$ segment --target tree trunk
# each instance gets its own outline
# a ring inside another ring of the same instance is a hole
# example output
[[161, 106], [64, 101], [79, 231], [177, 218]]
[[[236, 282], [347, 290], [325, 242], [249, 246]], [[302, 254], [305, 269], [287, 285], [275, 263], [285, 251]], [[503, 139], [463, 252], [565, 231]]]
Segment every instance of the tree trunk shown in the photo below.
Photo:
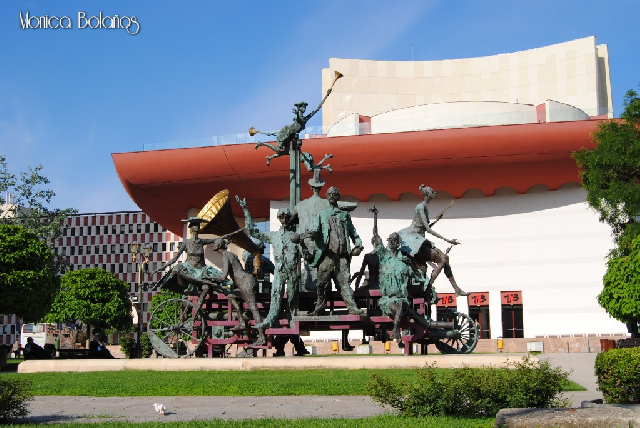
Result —
[[636, 319], [628, 323], [627, 322], [627, 327], [628, 331], [631, 335], [631, 338], [640, 338], [640, 334], [638, 330], [638, 323], [639, 319], [637, 317]]

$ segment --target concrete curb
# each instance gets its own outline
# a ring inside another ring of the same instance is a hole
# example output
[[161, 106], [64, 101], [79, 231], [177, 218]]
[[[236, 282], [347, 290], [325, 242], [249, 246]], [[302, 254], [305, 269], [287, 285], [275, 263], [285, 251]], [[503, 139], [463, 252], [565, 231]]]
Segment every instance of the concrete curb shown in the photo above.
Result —
[[494, 427], [499, 428], [527, 428], [535, 426], [541, 428], [568, 427], [583, 428], [636, 427], [640, 425], [640, 418], [631, 409], [611, 406], [596, 408], [541, 409], [501, 409], [496, 416]]
[[333, 369], [381, 369], [418, 368], [433, 364], [439, 368], [455, 368], [465, 366], [473, 367], [490, 366], [502, 367], [508, 362], [520, 361], [527, 354], [492, 355], [484, 354], [472, 354], [468, 355], [400, 356], [360, 356], [338, 357], [294, 357], [272, 358], [228, 358], [148, 359], [111, 359], [107, 360], [91, 359], [59, 360], [28, 360], [18, 366], [18, 373], [59, 372], [118, 371], [127, 370], [182, 371], [240, 371], [263, 370], [295, 370], [328, 368]]

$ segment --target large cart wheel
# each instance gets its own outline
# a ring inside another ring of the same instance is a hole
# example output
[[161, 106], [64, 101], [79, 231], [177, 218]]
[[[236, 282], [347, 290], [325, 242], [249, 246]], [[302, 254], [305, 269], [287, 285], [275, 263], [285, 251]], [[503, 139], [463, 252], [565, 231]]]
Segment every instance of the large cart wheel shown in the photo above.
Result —
[[[194, 314], [195, 306], [191, 301], [183, 299], [168, 299], [160, 304], [152, 313], [147, 331], [152, 345], [158, 354], [170, 358], [185, 358], [190, 356], [197, 350], [205, 336], [205, 325], [199, 313]], [[201, 324], [196, 326], [198, 320]]]
[[435, 339], [435, 346], [442, 354], [467, 354], [473, 351], [477, 345], [478, 337], [478, 325], [468, 315], [459, 312], [443, 313], [439, 318], [440, 321], [454, 322], [454, 332], [456, 333], [454, 338]]

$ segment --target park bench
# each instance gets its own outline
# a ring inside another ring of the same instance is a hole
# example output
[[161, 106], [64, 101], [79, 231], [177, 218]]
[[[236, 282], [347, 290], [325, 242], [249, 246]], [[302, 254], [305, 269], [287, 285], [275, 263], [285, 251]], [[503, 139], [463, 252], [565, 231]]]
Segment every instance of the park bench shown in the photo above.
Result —
[[82, 348], [78, 349], [58, 349], [58, 358], [63, 359], [72, 359], [85, 358], [89, 358], [90, 353], [89, 349]]
[[618, 348], [636, 348], [640, 346], [640, 338], [631, 338], [630, 336], [630, 338], [618, 340]]
[[619, 348], [629, 348], [640, 347], [640, 338], [625, 338], [627, 339], [622, 339], [618, 341], [617, 346]]

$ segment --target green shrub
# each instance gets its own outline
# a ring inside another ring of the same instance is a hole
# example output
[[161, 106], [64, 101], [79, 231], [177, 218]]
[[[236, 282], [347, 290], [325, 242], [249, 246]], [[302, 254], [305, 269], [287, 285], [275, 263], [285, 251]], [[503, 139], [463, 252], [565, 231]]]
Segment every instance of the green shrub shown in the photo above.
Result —
[[558, 368], [551, 367], [548, 362], [538, 362], [526, 357], [520, 362], [508, 363], [509, 368], [496, 368], [492, 367], [474, 368], [466, 367], [444, 370], [435, 370], [433, 365], [417, 370], [417, 379], [412, 383], [394, 382], [378, 374], [373, 374], [372, 379], [368, 386], [368, 391], [374, 401], [390, 406], [404, 415], [413, 417], [428, 416], [493, 416], [502, 408], [548, 407], [566, 407], [568, 403], [560, 395], [569, 374]]
[[[126, 358], [137, 358], [139, 354], [136, 339], [126, 336], [120, 338], [120, 345], [121, 351], [125, 354]], [[142, 358], [148, 358], [151, 356], [153, 349], [151, 342], [147, 333], [143, 333], [141, 337], [140, 344], [141, 349], [142, 347]]]
[[621, 349], [614, 349], [598, 354], [596, 358], [595, 367], [595, 372], [599, 388], [606, 402], [613, 404], [636, 404], [640, 403], [640, 348], [626, 348]]
[[128, 336], [120, 337], [120, 350], [124, 353], [126, 358], [128, 359], [137, 357], [137, 345], [136, 340]]
[[21, 379], [9, 377], [0, 377], [0, 423], [11, 422], [14, 418], [26, 416], [29, 412], [27, 405], [27, 401], [33, 400], [33, 395], [31, 389], [31, 381], [27, 379]]
[[141, 341], [142, 355], [143, 358], [148, 358], [151, 356], [153, 349], [149, 336], [147, 333], [143, 333], [141, 337]]

